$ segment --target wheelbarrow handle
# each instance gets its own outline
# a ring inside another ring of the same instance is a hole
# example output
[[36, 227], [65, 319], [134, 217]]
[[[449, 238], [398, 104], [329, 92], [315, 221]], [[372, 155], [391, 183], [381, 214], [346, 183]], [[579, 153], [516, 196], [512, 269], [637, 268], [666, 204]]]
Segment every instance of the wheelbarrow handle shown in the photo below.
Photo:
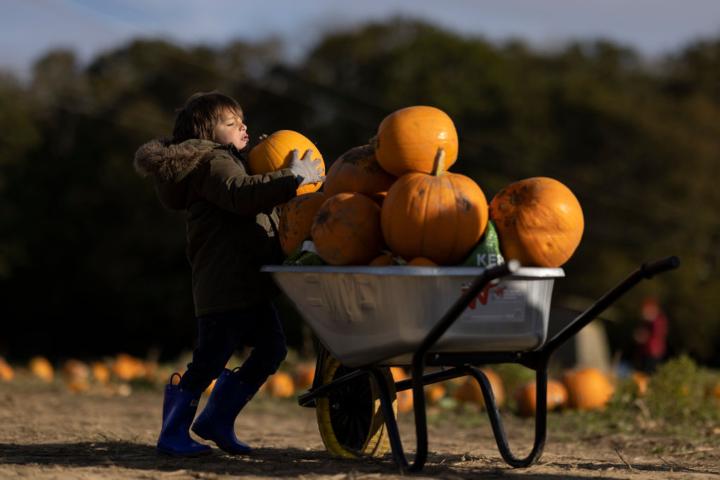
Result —
[[640, 270], [644, 278], [652, 278], [653, 276], [666, 271], [678, 268], [680, 264], [680, 259], [676, 256], [672, 256], [652, 262], [641, 264]]
[[562, 344], [577, 333], [623, 295], [637, 284], [644, 279], [648, 279], [660, 273], [677, 268], [680, 264], [680, 259], [676, 256], [671, 256], [666, 258], [659, 260], [642, 264], [637, 270], [633, 272], [624, 280], [604, 295], [591, 306], [579, 315], [562, 330], [558, 333], [543, 346], [540, 351], [545, 355], [549, 356], [553, 352]]

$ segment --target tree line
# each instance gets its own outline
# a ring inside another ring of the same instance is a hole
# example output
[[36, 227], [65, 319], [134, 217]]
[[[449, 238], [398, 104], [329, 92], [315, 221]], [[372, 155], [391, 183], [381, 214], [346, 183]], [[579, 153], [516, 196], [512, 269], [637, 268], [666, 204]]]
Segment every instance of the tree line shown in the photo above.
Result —
[[[190, 345], [194, 334], [189, 273], [184, 254], [184, 224], [182, 216], [161, 209], [150, 183], [140, 179], [132, 169], [133, 152], [144, 141], [171, 133], [175, 110], [191, 93], [218, 89], [238, 99], [244, 109], [251, 137], [281, 129], [299, 130], [315, 142], [328, 164], [349, 148], [367, 143], [383, 117], [396, 109], [415, 104], [434, 104], [454, 119], [460, 137], [460, 155], [454, 170], [473, 177], [490, 200], [506, 183], [532, 176], [550, 176], [572, 188], [584, 209], [586, 228], [581, 246], [565, 268], [567, 279], [556, 282], [554, 305], [587, 306], [642, 262], [674, 254], [681, 256], [681, 269], [643, 284], [618, 302], [607, 315], [614, 348], [627, 349], [643, 296], [656, 295], [671, 320], [671, 352], [686, 352], [703, 362], [720, 364], [720, 280], [717, 275], [720, 245], [719, 189], [720, 115], [720, 38], [696, 41], [651, 63], [626, 46], [606, 41], [576, 42], [554, 51], [538, 51], [519, 40], [496, 44], [477, 37], [461, 36], [424, 22], [393, 20], [326, 35], [300, 62], [283, 61], [281, 44], [272, 41], [257, 43], [235, 41], [219, 46], [181, 46], [166, 41], [139, 39], [101, 54], [82, 65], [72, 51], [53, 49], [36, 62], [30, 80], [22, 81], [7, 72], [0, 76], [0, 303], [4, 332], [0, 337], [0, 354], [19, 358], [38, 353], [54, 356], [89, 356], [124, 351], [142, 354], [153, 348], [170, 357]], [[298, 342], [298, 317], [285, 305], [290, 342]]]

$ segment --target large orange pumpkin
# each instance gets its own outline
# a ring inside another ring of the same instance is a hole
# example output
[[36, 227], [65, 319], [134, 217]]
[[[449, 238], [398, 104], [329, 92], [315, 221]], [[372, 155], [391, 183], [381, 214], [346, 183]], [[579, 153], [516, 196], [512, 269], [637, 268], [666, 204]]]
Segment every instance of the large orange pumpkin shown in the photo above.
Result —
[[373, 141], [378, 162], [384, 170], [396, 176], [400, 176], [409, 172], [432, 173], [434, 166], [434, 159], [439, 149], [444, 150], [446, 155], [444, 168], [448, 168], [457, 160], [458, 148], [458, 137], [453, 121], [446, 113], [437, 108], [429, 106], [410, 106], [396, 111], [384, 118], [379, 126], [377, 135]]
[[471, 179], [462, 175], [443, 171], [443, 153], [441, 149], [436, 160], [436, 167], [432, 175], [421, 173], [408, 173], [397, 180], [390, 189], [382, 207], [382, 229], [385, 242], [395, 254], [408, 258], [424, 257], [439, 265], [453, 265], [464, 259], [479, 240], [484, 232], [488, 221], [488, 207], [485, 195], [477, 184]]
[[614, 387], [607, 376], [603, 372], [596, 368], [585, 368], [577, 371], [567, 371], [563, 376], [563, 383], [567, 389], [569, 407], [581, 410], [591, 410], [603, 408], [610, 400], [614, 392]]
[[279, 220], [279, 238], [282, 249], [285, 254], [289, 255], [295, 251], [301, 244], [305, 240], [310, 237], [310, 232], [314, 217], [320, 207], [328, 197], [322, 192], [313, 192], [297, 196], [289, 201], [283, 206]]
[[[310, 140], [300, 133], [290, 130], [278, 130], [263, 140], [250, 151], [248, 160], [251, 174], [262, 174], [289, 167], [293, 149], [297, 149], [300, 157], [309, 149], [314, 151], [312, 158], [321, 160], [321, 166], [319, 170], [320, 175], [324, 175], [325, 169], [322, 154]], [[309, 193], [316, 191], [323, 185], [319, 182], [298, 187], [297, 194]]]
[[329, 168], [322, 190], [329, 196], [345, 192], [358, 192], [372, 197], [372, 195], [385, 193], [396, 179], [380, 167], [376, 159], [373, 147], [368, 145], [353, 148], [341, 155]]
[[340, 193], [329, 198], [325, 201], [316, 214], [311, 230], [311, 234], [318, 254], [326, 263], [333, 265], [366, 265], [381, 253], [384, 246], [382, 240], [382, 233], [380, 227], [380, 207], [369, 198], [359, 193]]
[[503, 256], [507, 259], [518, 259], [521, 264], [544, 267], [559, 267], [569, 260], [580, 243], [584, 228], [584, 221], [582, 209], [577, 199], [570, 189], [557, 180], [545, 177], [534, 177], [515, 182], [502, 189], [492, 200], [490, 206], [490, 217], [496, 225]]
[[[519, 388], [516, 394], [516, 400], [518, 409], [518, 413], [522, 416], [531, 416], [535, 415], [536, 409], [536, 381], [532, 381]], [[563, 384], [555, 380], [548, 380], [547, 385], [547, 409], [548, 411], [563, 407], [567, 405], [568, 398], [568, 394], [567, 390]]]

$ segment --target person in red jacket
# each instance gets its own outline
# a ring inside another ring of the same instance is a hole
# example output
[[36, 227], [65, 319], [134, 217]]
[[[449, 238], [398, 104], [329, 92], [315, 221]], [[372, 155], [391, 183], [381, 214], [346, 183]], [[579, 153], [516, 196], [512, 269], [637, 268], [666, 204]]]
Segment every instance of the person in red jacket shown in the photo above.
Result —
[[[186, 254], [191, 267], [193, 297], [198, 330], [198, 339], [191, 363], [177, 385], [170, 382], [165, 389], [162, 429], [156, 446], [161, 453], [178, 456], [194, 456], [209, 453], [210, 447], [195, 441], [189, 436], [189, 429], [203, 439], [212, 441], [224, 451], [233, 454], [249, 453], [252, 449], [235, 437], [234, 426], [235, 418], [270, 375], [275, 373], [286, 354], [285, 337], [272, 298], [276, 287], [259, 270], [263, 264], [281, 262], [282, 254], [277, 236], [278, 221], [277, 206], [295, 197], [298, 186], [323, 181], [318, 160], [311, 157], [318, 152], [292, 152], [288, 168], [260, 175], [251, 175], [247, 165], [246, 154], [249, 138], [242, 109], [234, 99], [217, 92], [194, 94], [177, 113], [172, 138], [153, 140], [141, 146], [135, 156], [135, 167], [140, 176], [152, 178], [161, 203], [169, 209], [184, 212], [186, 221]], [[242, 365], [232, 370], [224, 368], [233, 352], [245, 346], [252, 346], [252, 353]], [[214, 379], [218, 379], [205, 407], [195, 421], [199, 397]]]
[[643, 301], [641, 309], [641, 322], [634, 332], [635, 349], [636, 357], [636, 368], [645, 372], [653, 372], [664, 358], [667, 350], [668, 320], [656, 299], [652, 297], [648, 297]]

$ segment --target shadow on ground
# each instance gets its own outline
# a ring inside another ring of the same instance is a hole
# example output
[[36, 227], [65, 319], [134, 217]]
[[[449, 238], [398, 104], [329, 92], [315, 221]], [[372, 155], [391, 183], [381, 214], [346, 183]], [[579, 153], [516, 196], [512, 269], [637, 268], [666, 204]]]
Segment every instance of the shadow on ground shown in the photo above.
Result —
[[[332, 457], [325, 451], [304, 450], [289, 448], [258, 448], [249, 456], [228, 456], [215, 449], [211, 455], [193, 459], [175, 458], [159, 455], [153, 446], [128, 442], [108, 442], [57, 443], [28, 445], [12, 444], [0, 444], [0, 464], [11, 465], [31, 465], [77, 467], [117, 467], [137, 470], [207, 472], [218, 474], [278, 477], [295, 477], [301, 475], [334, 475], [352, 472], [366, 474], [390, 475], [401, 474], [389, 455], [380, 459], [349, 460]], [[564, 463], [551, 462], [546, 465], [564, 470], [563, 475], [533, 472], [533, 468], [525, 469], [512, 469], [508, 467], [498, 467], [496, 461], [459, 455], [445, 455], [436, 453], [429, 456], [423, 475], [459, 478], [501, 478], [514, 477], [543, 480], [587, 478], [587, 471], [621, 471], [624, 479], [630, 468], [622, 463]], [[633, 464], [631, 468], [642, 471], [667, 472], [680, 470], [668, 465], [646, 464]], [[688, 469], [692, 473], [716, 473]], [[584, 471], [585, 475], [580, 477], [579, 471]], [[578, 476], [573, 475], [573, 470], [578, 472]]]

